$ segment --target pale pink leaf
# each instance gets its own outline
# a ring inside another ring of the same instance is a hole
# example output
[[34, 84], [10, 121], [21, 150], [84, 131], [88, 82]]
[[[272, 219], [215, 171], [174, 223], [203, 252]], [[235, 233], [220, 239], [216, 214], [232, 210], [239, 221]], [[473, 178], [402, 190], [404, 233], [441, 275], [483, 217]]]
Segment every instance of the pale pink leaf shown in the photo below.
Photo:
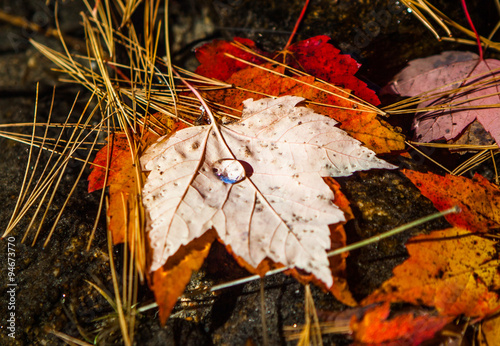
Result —
[[[150, 172], [143, 190], [143, 200], [147, 215], [147, 225], [153, 257], [151, 271], [158, 269], [181, 247], [214, 227], [223, 243], [231, 246], [233, 252], [255, 267], [267, 257], [276, 262], [310, 272], [329, 286], [333, 283], [326, 252], [331, 247], [328, 226], [345, 220], [343, 213], [333, 202], [335, 196], [323, 180], [322, 176], [346, 176], [355, 171], [377, 168], [391, 169], [396, 167], [377, 158], [373, 152], [335, 126], [337, 122], [304, 107], [295, 107], [303, 98], [287, 96], [276, 99], [246, 100], [242, 120], [220, 128], [224, 144], [219, 140], [212, 125], [194, 127], [179, 131], [170, 137], [162, 138], [147, 150], [141, 158], [143, 169]], [[235, 169], [234, 184], [224, 182], [220, 176], [220, 169]], [[245, 167], [246, 177], [240, 176], [238, 171], [241, 166]], [[242, 165], [231, 163], [236, 158]]]
[[418, 107], [426, 107], [430, 105], [444, 105], [450, 101], [454, 103], [452, 107], [446, 106], [441, 110], [420, 113], [415, 117], [414, 124], [416, 139], [421, 142], [428, 142], [443, 139], [449, 140], [455, 138], [462, 133], [466, 127], [476, 119], [489, 132], [496, 142], [500, 143], [500, 113], [498, 109], [500, 102], [500, 88], [494, 78], [498, 78], [500, 64], [500, 60], [488, 59], [480, 62], [475, 53], [450, 51], [426, 58], [411, 61], [408, 66], [399, 73], [389, 87], [392, 92], [405, 96], [417, 96], [432, 90], [439, 92], [452, 90], [461, 86], [465, 87], [482, 81], [481, 86], [470, 89], [466, 92], [461, 92], [421, 103]]

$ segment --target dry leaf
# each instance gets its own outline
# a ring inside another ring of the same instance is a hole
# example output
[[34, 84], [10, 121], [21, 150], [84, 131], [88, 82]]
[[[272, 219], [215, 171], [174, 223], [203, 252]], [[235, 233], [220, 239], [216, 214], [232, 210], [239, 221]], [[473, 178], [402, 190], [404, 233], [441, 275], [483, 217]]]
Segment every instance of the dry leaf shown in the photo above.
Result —
[[434, 307], [443, 315], [454, 316], [462, 315], [482, 318], [500, 309], [500, 300], [497, 293], [500, 288], [500, 277], [497, 270], [500, 264], [497, 252], [497, 242], [477, 236], [467, 230], [456, 228], [451, 228], [445, 230], [435, 231], [428, 235], [422, 235], [412, 238], [407, 245], [410, 258], [394, 269], [394, 276], [385, 282], [382, 286], [363, 301], [361, 305], [366, 305], [376, 302], [403, 302]]
[[179, 297], [184, 291], [191, 278], [192, 272], [198, 270], [202, 265], [209, 252], [211, 246], [216, 236], [211, 232], [207, 232], [201, 237], [183, 247], [162, 266], [153, 273], [150, 282], [150, 288], [154, 293], [159, 309], [160, 322], [164, 325], [167, 320]]
[[[447, 107], [441, 110], [427, 112], [417, 115], [414, 122], [415, 134], [418, 141], [423, 142], [428, 142], [444, 138], [448, 140], [456, 138], [476, 118], [498, 143], [500, 139], [500, 117], [498, 109], [484, 106], [500, 104], [499, 88], [497, 81], [493, 80], [486, 85], [476, 86], [441, 99], [428, 101], [418, 106], [425, 107], [431, 105], [437, 105], [452, 101], [455, 103], [454, 108]], [[475, 53], [450, 51], [426, 58], [414, 60], [396, 76], [390, 87], [395, 92], [403, 96], [415, 96], [439, 87], [438, 91], [450, 91], [461, 86], [469, 86], [480, 81], [484, 82], [493, 78], [498, 78], [498, 68], [500, 68], [500, 61], [493, 59], [479, 60]], [[460, 107], [468, 107], [468, 109], [460, 109]], [[466, 82], [462, 81], [469, 78]]]
[[455, 226], [465, 228], [475, 232], [485, 232], [490, 229], [500, 227], [500, 189], [496, 186], [477, 173], [472, 180], [464, 177], [448, 175], [442, 176], [431, 173], [422, 173], [406, 169], [402, 171], [415, 185], [421, 192], [425, 196], [431, 200], [436, 208], [441, 211], [452, 207], [456, 205], [460, 207], [461, 212], [457, 214], [449, 214], [445, 216], [448, 222]]
[[386, 302], [367, 311], [360, 321], [354, 316], [350, 325], [355, 341], [364, 345], [400, 345], [415, 346], [419, 345], [426, 340], [430, 339], [448, 323], [454, 319], [447, 316], [439, 316], [428, 311], [415, 309], [411, 311], [396, 313], [391, 313], [390, 304]]
[[166, 140], [161, 140], [147, 150], [141, 159], [144, 170], [151, 171], [143, 190], [144, 203], [147, 213], [147, 228], [153, 253], [152, 271], [157, 270], [182, 246], [199, 237], [209, 228], [214, 227], [220, 239], [248, 263], [256, 268], [265, 257], [287, 266], [296, 267], [313, 274], [330, 288], [333, 282], [326, 251], [331, 247], [329, 225], [345, 220], [343, 213], [333, 202], [334, 194], [323, 181], [322, 176], [345, 176], [359, 170], [396, 167], [375, 157], [375, 153], [361, 146], [359, 142], [334, 126], [336, 122], [307, 108], [294, 106], [303, 98], [287, 96], [278, 99], [246, 100], [243, 120], [220, 128], [221, 138], [217, 134], [214, 124], [185, 129], [177, 132]]
[[[393, 128], [390, 124], [379, 118], [375, 112], [366, 108], [358, 105], [352, 100], [341, 98], [331, 93], [339, 94], [339, 90], [327, 84], [317, 81], [311, 76], [298, 77], [294, 80], [271, 73], [259, 67], [251, 67], [235, 72], [226, 82], [243, 89], [226, 89], [211, 91], [205, 93], [210, 100], [235, 109], [243, 109], [242, 101], [249, 98], [258, 99], [263, 98], [263, 94], [278, 96], [290, 95], [299, 96], [314, 102], [308, 106], [320, 114], [327, 115], [339, 122], [339, 127], [371, 149], [380, 154], [404, 150], [404, 136]], [[269, 63], [260, 65], [280, 73], [284, 72], [283, 67], [274, 67]], [[347, 90], [345, 96], [349, 96]]]
[[485, 346], [500, 345], [500, 315], [497, 314], [497, 316], [493, 318], [490, 318], [486, 320], [482, 321], [480, 329], [478, 333], [478, 342], [479, 346]]
[[[312, 283], [333, 294], [337, 300], [348, 306], [356, 306], [357, 303], [349, 289], [348, 283], [346, 279], [346, 262], [349, 252], [345, 252], [339, 255], [329, 257], [329, 264], [331, 273], [334, 279], [333, 285], [328, 287], [313, 275], [293, 268], [285, 271], [285, 273], [292, 276], [305, 285]], [[354, 219], [353, 213], [350, 207], [350, 204], [346, 197], [340, 190], [340, 184], [330, 177], [326, 177], [324, 180], [334, 193], [335, 198], [334, 202], [344, 214], [346, 220], [330, 226], [330, 241], [332, 248], [340, 248], [346, 246], [346, 235], [343, 225], [348, 221]], [[251, 273], [263, 276], [267, 271], [278, 268], [283, 267], [283, 265], [272, 261], [267, 258], [260, 263], [257, 267], [252, 266], [239, 256], [234, 253], [229, 245], [225, 247], [235, 258], [239, 265], [243, 267]]]
[[88, 178], [89, 184], [88, 189], [89, 193], [103, 188], [106, 174], [106, 169], [101, 167], [107, 167], [108, 150], [109, 151], [110, 159], [107, 184], [109, 187], [109, 205], [107, 209], [107, 213], [109, 220], [108, 227], [112, 234], [113, 243], [118, 244], [124, 242], [126, 234], [133, 235], [134, 223], [127, 220], [133, 220], [133, 207], [136, 202], [135, 197], [137, 193], [136, 174], [128, 142], [125, 134], [116, 134], [111, 136], [112, 140], [108, 139], [108, 144], [103, 147], [97, 154], [93, 163], [100, 166], [93, 166], [92, 171]]

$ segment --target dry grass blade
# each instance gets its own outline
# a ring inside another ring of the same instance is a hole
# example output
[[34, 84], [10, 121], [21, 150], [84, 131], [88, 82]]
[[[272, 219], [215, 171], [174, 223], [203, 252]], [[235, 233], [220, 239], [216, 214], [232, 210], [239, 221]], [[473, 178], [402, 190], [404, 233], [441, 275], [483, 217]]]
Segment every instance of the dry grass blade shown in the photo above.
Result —
[[318, 318], [314, 302], [309, 285], [305, 285], [305, 290], [304, 307], [305, 318], [305, 322], [300, 333], [298, 330], [297, 326], [289, 327], [285, 327], [284, 330], [286, 334], [286, 339], [289, 341], [298, 339], [297, 345], [302, 346], [323, 346], [322, 337], [322, 330]]
[[[351, 334], [351, 329], [349, 325], [349, 320], [346, 321], [333, 321], [319, 322], [318, 325], [321, 335], [330, 334]], [[290, 341], [301, 339], [305, 329], [307, 325], [298, 325], [296, 324], [292, 326], [285, 326], [284, 328], [285, 338]]]
[[87, 346], [91, 346], [94, 345], [86, 342], [70, 336], [66, 334], [56, 331], [52, 331], [50, 332], [59, 338], [64, 341], [69, 345]]
[[[12, 229], [12, 225], [18, 223], [15, 221], [16, 215], [19, 211], [20, 206], [23, 202], [26, 196], [25, 187], [26, 189], [26, 180], [27, 178], [32, 156], [33, 144], [35, 136], [35, 130], [36, 126], [33, 126], [32, 134], [31, 138], [30, 147], [27, 164], [21, 187], [21, 190], [15, 205], [14, 210], [7, 226], [7, 228], [2, 237], [3, 238], [9, 234]], [[38, 103], [38, 85], [37, 83], [36, 96], [34, 115], [34, 119], [33, 123], [35, 124], [37, 115]], [[29, 186], [31, 183], [31, 177], [28, 184]], [[49, 120], [50, 116], [51, 112], [49, 112]]]
[[[110, 259], [110, 266], [112, 275], [113, 287], [115, 292], [116, 306], [116, 310], [118, 314], [120, 327], [122, 333], [124, 344], [128, 346], [132, 344], [133, 340], [133, 335], [134, 331], [133, 324], [131, 329], [128, 328], [131, 327], [127, 324], [127, 320], [124, 313], [123, 309], [122, 300], [120, 296], [120, 292], [117, 279], [115, 265], [114, 267], [113, 251], [110, 231], [108, 230], [108, 252]], [[132, 316], [133, 320], [135, 315], [127, 314], [128, 317]]]
[[[281, 76], [286, 78], [290, 78], [293, 80], [306, 85], [310, 87], [335, 96], [353, 103], [353, 105], [357, 105], [359, 111], [372, 111], [384, 116], [386, 114], [376, 107], [353, 94], [343, 89], [318, 78], [314, 78], [318, 81], [327, 85], [337, 91], [339, 93], [335, 93], [301, 81], [289, 76], [268, 69], [233, 56], [233, 55], [226, 53], [225, 55], [248, 65], [260, 68], [267, 71]], [[309, 74], [289, 66], [280, 62], [257, 53], [239, 42], [230, 43], [248, 53], [252, 54], [261, 59], [278, 65], [298, 76], [310, 76]]]
[[[436, 111], [445, 109], [454, 110], [488, 108], [499, 108], [500, 104], [495, 104], [485, 105], [481, 107], [477, 106], [460, 106], [462, 103], [489, 97], [499, 95], [500, 93], [493, 93], [472, 98], [462, 101], [452, 101], [458, 96], [475, 92], [497, 85], [500, 80], [500, 77], [482, 78], [488, 75], [500, 72], [500, 69], [493, 69], [484, 73], [472, 75], [466, 78], [462, 79], [437, 87], [419, 95], [401, 100], [382, 109], [389, 114], [399, 114]], [[426, 107], [422, 107], [416, 108], [415, 106], [428, 101], [440, 100], [436, 104]], [[443, 91], [438, 91], [458, 83], [462, 86], [449, 90]], [[478, 79], [478, 81], [470, 84], [463, 85], [469, 81]], [[451, 100], [447, 102], [444, 100]]]
[[436, 38], [436, 39], [441, 40], [442, 38], [429, 20], [424, 16], [423, 12], [427, 13], [442, 29], [444, 29], [447, 36], [451, 36], [451, 32], [449, 28], [439, 18], [432, 10], [426, 0], [419, 0], [415, 1], [411, 0], [402, 0], [403, 4], [408, 7], [418, 20], [422, 22], [424, 26], [428, 28]]
[[117, 0], [116, 2], [118, 7], [122, 10], [122, 11], [121, 15], [122, 19], [120, 26], [120, 28], [124, 26], [130, 19], [132, 15], [140, 4], [142, 3], [142, 0], [127, 0], [125, 4], [121, 0]]
[[[486, 161], [491, 159], [495, 174], [495, 181], [499, 182], [498, 172], [496, 166], [495, 156], [500, 152], [498, 144], [486, 145], [472, 145], [456, 144], [434, 143], [424, 143], [408, 141], [407, 144], [421, 155], [425, 157], [452, 175], [462, 175], [473, 168]], [[416, 146], [420, 146], [438, 148], [459, 151], [459, 150], [468, 151], [478, 151], [478, 153], [468, 159], [452, 170], [450, 170], [415, 147]]]
[[[462, 175], [473, 168], [486, 161], [491, 159], [495, 163], [494, 156], [499, 153], [498, 151], [494, 152], [491, 150], [482, 150], [464, 162], [453, 170], [451, 174], [456, 175]], [[496, 174], [496, 180], [498, 180], [498, 174]]]
[[[64, 148], [67, 142], [67, 139], [60, 139], [57, 146], [55, 146], [56, 138], [53, 138], [35, 135], [34, 137], [32, 135], [11, 131], [4, 131], [0, 130], [0, 137], [12, 140], [36, 148], [40, 148], [46, 151], [53, 152], [57, 154], [61, 154], [60, 149]], [[41, 127], [54, 129], [61, 128], [77, 128], [89, 130], [95, 126], [88, 126], [84, 127], [83, 124], [69, 123], [65, 124], [61, 123], [51, 123], [24, 123], [0, 124], [0, 128], [13, 128], [32, 127], [34, 126], [38, 128]], [[93, 143], [92, 141], [82, 142], [79, 149], [88, 150]], [[71, 157], [75, 160], [84, 162], [85, 160], [78, 157]], [[110, 131], [117, 131], [118, 129], [111, 128]], [[98, 144], [100, 145], [105, 144], [100, 142]], [[102, 130], [106, 130], [105, 126]]]
[[[38, 137], [38, 143], [35, 143], [35, 130], [37, 126], [33, 126], [33, 130], [30, 142], [30, 148], [28, 164], [18, 201], [3, 236], [9, 234], [34, 205], [38, 203], [22, 241], [26, 239], [33, 224], [39, 222], [38, 229], [33, 239], [33, 245], [39, 235], [57, 191], [68, 164], [77, 151], [83, 150], [88, 153], [86, 159], [82, 159], [84, 164], [81, 170], [56, 219], [59, 220], [82, 174], [97, 141], [97, 136], [90, 142], [88, 140], [89, 136], [94, 135], [98, 127], [90, 127], [89, 124], [95, 113], [96, 108], [84, 119], [85, 114], [93, 99], [90, 97], [75, 127], [68, 127], [68, 120], [72, 114], [76, 99], [64, 124], [54, 127], [59, 129], [59, 135], [55, 138], [48, 138], [48, 132], [52, 111], [49, 112], [48, 120], [44, 127], [44, 134]], [[50, 154], [40, 173], [38, 168], [41, 158], [42, 150], [48, 150]], [[34, 160], [33, 170], [29, 179], [27, 177], [33, 154], [33, 149], [39, 147], [38, 155]], [[42, 208], [45, 207], [41, 220], [35, 221]], [[51, 237], [57, 222], [52, 225], [47, 240]], [[84, 146], [84, 143], [91, 143], [90, 148]], [[36, 110], [35, 108], [34, 124], [36, 124]], [[63, 140], [63, 135], [70, 138]]]
[[102, 98], [104, 95], [101, 89], [97, 87], [94, 83], [95, 80], [99, 81], [97, 75], [89, 68], [84, 66], [73, 59], [61, 53], [30, 39], [31, 44], [44, 55], [53, 62], [60, 67], [60, 71], [66, 74], [72, 78], [71, 82], [75, 82], [85, 87], [94, 93], [99, 94]]
[[429, 160], [444, 170], [450, 174], [451, 174], [451, 171], [447, 168], [441, 164], [437, 161], [433, 159], [429, 156], [414, 146], [415, 145], [420, 145], [423, 143], [412, 142], [406, 141], [405, 143], [410, 147], [416, 151], [421, 155]]
[[[462, 26], [447, 16], [428, 1], [426, 0], [403, 0], [404, 5], [408, 7], [419, 21], [421, 21], [425, 27], [429, 29], [436, 38], [441, 41], [451, 41], [471, 45], [476, 45], [476, 38], [474, 32]], [[491, 41], [493, 34], [499, 29], [495, 27], [487, 38], [480, 36], [481, 43], [486, 47], [490, 47], [496, 50], [500, 50], [500, 43]], [[453, 37], [450, 27], [455, 29], [469, 37], [471, 39]], [[445, 36], [441, 36], [438, 32], [439, 30], [433, 25], [431, 21], [426, 18], [425, 14], [434, 20], [435, 23], [445, 31]]]
[[[87, 0], [84, 0], [84, 3], [93, 20], [100, 35], [104, 41], [106, 46], [109, 57], [114, 57], [115, 49], [114, 43], [115, 43], [113, 32], [113, 24], [112, 15], [110, 9], [110, 5], [109, 1], [105, 1], [103, 6], [103, 1], [96, 1], [95, 7], [91, 7]], [[88, 20], [85, 15], [84, 18]]]

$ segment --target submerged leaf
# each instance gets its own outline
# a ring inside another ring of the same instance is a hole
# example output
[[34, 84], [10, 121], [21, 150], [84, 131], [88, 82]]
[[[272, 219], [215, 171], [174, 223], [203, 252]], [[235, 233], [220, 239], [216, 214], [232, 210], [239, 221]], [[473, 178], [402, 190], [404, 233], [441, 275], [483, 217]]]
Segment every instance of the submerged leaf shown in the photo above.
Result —
[[[214, 226], [220, 239], [254, 268], [266, 257], [278, 263], [310, 272], [329, 287], [333, 282], [326, 251], [331, 246], [329, 225], [345, 220], [343, 213], [333, 202], [334, 194], [323, 181], [323, 176], [346, 176], [355, 171], [376, 168], [396, 168], [375, 157], [375, 153], [366, 148], [335, 126], [337, 122], [303, 107], [295, 107], [303, 98], [287, 96], [278, 99], [246, 100], [242, 121], [219, 127], [223, 138], [218, 137], [213, 125], [194, 127], [182, 130], [150, 147], [141, 158], [143, 169], [151, 172], [143, 188], [143, 199], [147, 214], [147, 228], [153, 253], [151, 271], [157, 270], [182, 246], [201, 236], [207, 230]], [[213, 172], [214, 164], [222, 159], [237, 159], [246, 170], [246, 177], [235, 184], [226, 184]]]

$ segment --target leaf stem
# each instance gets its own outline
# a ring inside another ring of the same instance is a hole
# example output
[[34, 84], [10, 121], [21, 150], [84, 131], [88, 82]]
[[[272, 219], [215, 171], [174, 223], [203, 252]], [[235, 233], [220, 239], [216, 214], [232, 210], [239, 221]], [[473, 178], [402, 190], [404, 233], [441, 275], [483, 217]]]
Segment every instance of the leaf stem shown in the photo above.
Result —
[[221, 133], [215, 117], [211, 111], [211, 110], [199, 92], [183, 78], [180, 75], [176, 70], [172, 69], [173, 73], [191, 90], [198, 99], [204, 108], [208, 115], [210, 120], [211, 124], [210, 124], [216, 135], [219, 141], [228, 151], [232, 158], [236, 160], [236, 158], [234, 154], [229, 147], [223, 137]]
[[[379, 235], [374, 236], [366, 239], [329, 252], [328, 257], [334, 256], [349, 251], [356, 249], [381, 240], [422, 224], [446, 215], [453, 213], [459, 213], [461, 209], [457, 206], [438, 212], [431, 214], [395, 228], [394, 229]], [[207, 292], [212, 292], [247, 283], [262, 278], [258, 275], [253, 275], [221, 284], [212, 286], [211, 288], [198, 290], [183, 294], [190, 296]], [[290, 267], [283, 267], [266, 272], [265, 276], [269, 276], [283, 272], [290, 269]], [[149, 310], [158, 306], [156, 302], [152, 303], [137, 309], [139, 313]]]
[[345, 247], [328, 252], [329, 257], [333, 256], [349, 251], [360, 248], [367, 245], [397, 234], [414, 227], [440, 217], [453, 213], [459, 213], [460, 209], [457, 205], [441, 212], [437, 212], [422, 218], [415, 220], [411, 222], [395, 228], [389, 231], [363, 240], [349, 245]]
[[481, 42], [480, 37], [475, 27], [469, 14], [465, 0], [461, 0], [462, 6], [464, 10], [467, 20], [468, 21], [471, 28], [474, 32], [476, 39], [479, 52], [479, 61], [482, 61], [483, 59], [483, 51]]
[[298, 19], [295, 24], [294, 28], [290, 36], [288, 41], [285, 46], [283, 50], [286, 51], [287, 49], [291, 44], [293, 39], [302, 20], [304, 16], [306, 10], [308, 6], [310, 0], [306, 0]]
[[211, 124], [218, 137], [221, 142], [221, 143], [225, 143], [220, 132], [215, 118], [213, 114], [205, 101], [199, 92], [183, 78], [180, 75], [177, 71], [173, 69], [173, 73], [189, 88], [198, 99], [207, 113], [210, 119]]

